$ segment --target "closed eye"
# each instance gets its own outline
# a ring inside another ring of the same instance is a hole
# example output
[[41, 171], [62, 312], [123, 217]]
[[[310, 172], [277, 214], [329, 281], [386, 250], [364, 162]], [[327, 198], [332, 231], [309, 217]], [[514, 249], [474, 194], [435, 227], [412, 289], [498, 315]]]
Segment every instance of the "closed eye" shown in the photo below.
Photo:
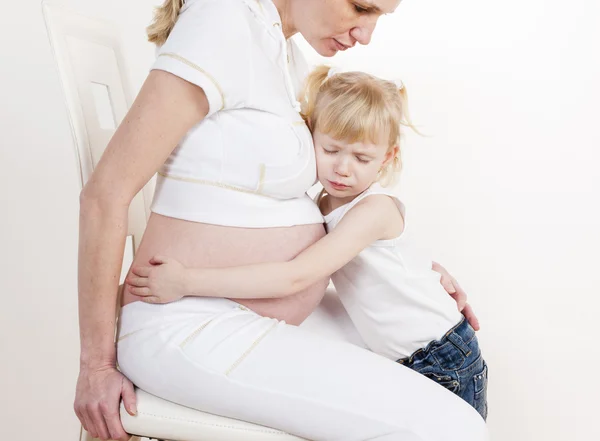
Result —
[[374, 5], [364, 5], [366, 4], [353, 3], [356, 12], [360, 14], [368, 14], [372, 13], [383, 14], [383, 11], [378, 7]]
[[356, 158], [360, 163], [364, 163], [365, 164], [370, 162], [370, 160], [368, 159], [363, 158], [359, 157], [356, 157]]
[[334, 150], [328, 150], [323, 148], [323, 151], [327, 154], [334, 154], [338, 152]]

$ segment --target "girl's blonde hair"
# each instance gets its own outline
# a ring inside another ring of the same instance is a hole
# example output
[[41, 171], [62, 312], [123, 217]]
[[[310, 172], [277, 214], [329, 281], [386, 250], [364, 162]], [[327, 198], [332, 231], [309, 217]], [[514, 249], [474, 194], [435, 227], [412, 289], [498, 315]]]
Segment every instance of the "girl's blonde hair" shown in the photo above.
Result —
[[[319, 66], [308, 76], [302, 95], [302, 115], [312, 131], [318, 130], [335, 139], [343, 140], [350, 143], [367, 141], [376, 144], [387, 143], [389, 149], [400, 145], [401, 126], [406, 126], [418, 132], [411, 122], [408, 113], [406, 87], [398, 87], [394, 82], [384, 80], [362, 72], [342, 72], [329, 76], [330, 66]], [[384, 186], [391, 185], [401, 169], [400, 148], [398, 153], [381, 171], [377, 180]]]
[[164, 0], [163, 4], [155, 9], [153, 20], [151, 24], [146, 28], [148, 41], [160, 46], [164, 43], [172, 30], [176, 22], [184, 2], [184, 0]]

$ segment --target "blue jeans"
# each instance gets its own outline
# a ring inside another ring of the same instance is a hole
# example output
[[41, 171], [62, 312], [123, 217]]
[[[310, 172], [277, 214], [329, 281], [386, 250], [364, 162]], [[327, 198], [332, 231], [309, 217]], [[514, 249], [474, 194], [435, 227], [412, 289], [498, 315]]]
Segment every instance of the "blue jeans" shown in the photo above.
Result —
[[425, 348], [418, 350], [409, 357], [396, 361], [422, 374], [464, 399], [480, 413], [485, 421], [488, 413], [487, 398], [488, 367], [482, 357], [477, 338], [473, 329], [464, 318], [461, 322], [446, 333], [442, 339], [433, 341]]

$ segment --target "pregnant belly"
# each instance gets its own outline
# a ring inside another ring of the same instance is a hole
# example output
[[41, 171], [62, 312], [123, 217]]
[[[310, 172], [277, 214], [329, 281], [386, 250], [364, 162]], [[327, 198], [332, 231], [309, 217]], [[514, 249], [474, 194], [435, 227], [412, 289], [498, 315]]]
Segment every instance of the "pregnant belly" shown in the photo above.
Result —
[[[264, 262], [285, 261], [292, 259], [303, 250], [325, 235], [323, 224], [302, 225], [282, 228], [267, 228], [253, 229], [226, 227], [186, 221], [167, 217], [152, 213], [142, 240], [132, 265], [149, 265], [148, 260], [157, 253], [177, 259], [187, 266], [210, 267], [224, 267]], [[316, 307], [324, 294], [329, 279], [320, 282], [297, 294], [285, 298], [273, 299], [239, 300], [240, 303], [262, 315], [283, 320], [291, 324], [300, 324]], [[139, 300], [137, 296], [131, 294], [125, 285], [123, 305]]]

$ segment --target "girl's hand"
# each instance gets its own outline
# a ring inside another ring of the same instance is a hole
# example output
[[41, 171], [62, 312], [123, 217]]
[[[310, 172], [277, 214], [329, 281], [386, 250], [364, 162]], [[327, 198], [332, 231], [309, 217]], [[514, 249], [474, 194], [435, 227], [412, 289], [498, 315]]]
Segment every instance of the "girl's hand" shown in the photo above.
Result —
[[188, 284], [188, 270], [181, 263], [174, 259], [161, 256], [156, 256], [151, 258], [149, 262], [153, 266], [147, 267], [133, 267], [126, 281], [130, 286], [129, 291], [133, 294], [142, 297], [142, 301], [149, 303], [168, 303], [178, 300], [189, 293]]
[[447, 270], [438, 263], [433, 262], [432, 269], [441, 274], [441, 279], [440, 281], [444, 288], [448, 293], [457, 303], [458, 310], [462, 313], [474, 330], [478, 331], [480, 328], [479, 322], [471, 307], [467, 302], [467, 296], [458, 283], [447, 271]]

